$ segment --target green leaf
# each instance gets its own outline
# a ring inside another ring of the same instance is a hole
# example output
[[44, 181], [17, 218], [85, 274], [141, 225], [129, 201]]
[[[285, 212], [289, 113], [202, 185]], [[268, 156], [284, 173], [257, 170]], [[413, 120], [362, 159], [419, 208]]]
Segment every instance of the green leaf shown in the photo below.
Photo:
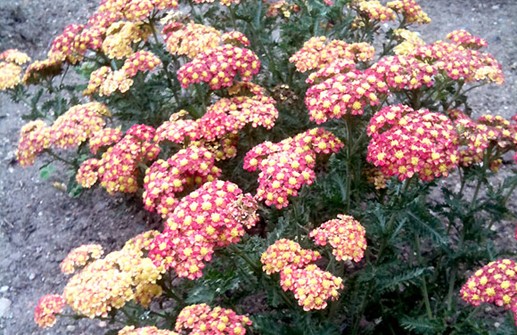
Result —
[[48, 181], [49, 179], [55, 171], [56, 169], [54, 165], [50, 163], [49, 163], [40, 168], [40, 179], [44, 181]]

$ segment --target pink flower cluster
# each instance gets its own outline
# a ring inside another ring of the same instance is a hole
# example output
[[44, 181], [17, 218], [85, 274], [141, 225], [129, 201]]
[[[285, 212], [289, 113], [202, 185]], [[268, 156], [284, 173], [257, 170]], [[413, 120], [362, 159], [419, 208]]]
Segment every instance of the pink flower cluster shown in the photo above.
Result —
[[364, 256], [364, 252], [367, 246], [367, 242], [365, 236], [366, 232], [363, 226], [351, 216], [345, 215], [338, 215], [337, 219], [330, 220], [324, 223], [318, 228], [313, 230], [309, 235], [317, 245], [324, 246], [328, 243], [331, 245], [333, 254], [338, 261], [350, 261], [359, 262]]
[[445, 115], [431, 112], [425, 109], [416, 111], [407, 106], [401, 105], [386, 106], [375, 114], [370, 121], [367, 132], [372, 138], [368, 146], [367, 160], [380, 169], [383, 174], [390, 177], [395, 175], [402, 181], [418, 173], [418, 178], [424, 181], [429, 181], [441, 176], [447, 176], [449, 171], [457, 167], [459, 161], [458, 144], [458, 135], [451, 121]]
[[133, 125], [126, 133], [124, 137], [120, 141], [103, 153], [101, 159], [90, 159], [85, 161], [81, 166], [76, 177], [78, 183], [87, 188], [92, 186], [98, 180], [108, 193], [112, 194], [116, 192], [133, 193], [138, 190], [138, 183], [137, 179], [139, 174], [138, 167], [138, 163], [145, 163], [156, 159], [160, 151], [160, 147], [156, 144], [152, 142], [155, 132], [154, 128], [144, 125]]
[[198, 186], [215, 179], [220, 176], [221, 170], [215, 166], [215, 155], [203, 147], [190, 146], [185, 149], [182, 149], [167, 160], [156, 160], [146, 172], [144, 180], [144, 189], [143, 198], [145, 209], [154, 212], [159, 212], [164, 218], [173, 211], [179, 202], [178, 195], [188, 190], [194, 185]]
[[217, 180], [206, 183], [180, 200], [173, 212], [169, 215], [163, 232], [154, 239], [150, 247], [149, 256], [156, 265], [162, 265], [167, 269], [173, 268], [179, 277], [194, 279], [201, 277], [205, 263], [211, 260], [215, 248], [222, 247], [239, 242], [245, 232], [244, 228], [251, 228], [259, 220], [256, 212], [258, 205], [251, 195], [242, 193], [238, 186], [230, 182]]
[[95, 155], [101, 148], [110, 146], [120, 141], [123, 135], [122, 131], [118, 128], [115, 129], [111, 128], [105, 128], [93, 133], [89, 139], [90, 152]]
[[250, 319], [246, 316], [237, 314], [232, 310], [219, 307], [212, 308], [206, 304], [198, 304], [185, 307], [180, 313], [176, 321], [175, 330], [178, 331], [187, 331], [191, 334], [224, 335], [246, 335], [246, 326], [250, 326], [252, 323]]
[[462, 299], [474, 306], [478, 306], [483, 303], [488, 303], [503, 307], [507, 310], [511, 310], [514, 314], [515, 323], [517, 324], [517, 293], [515, 289], [517, 286], [517, 265], [514, 260], [504, 259], [491, 262], [475, 272], [467, 281], [463, 286], [460, 292]]
[[21, 166], [29, 166], [33, 164], [37, 155], [46, 149], [50, 148], [51, 144], [50, 127], [49, 128], [43, 120], [36, 120], [28, 123], [23, 126], [20, 131], [20, 136], [16, 153], [16, 157]]
[[419, 60], [411, 56], [397, 55], [399, 56], [391, 56], [383, 57], [380, 61], [373, 65], [371, 69], [376, 72], [379, 77], [385, 82], [386, 82], [390, 90], [398, 91], [405, 90], [416, 90], [423, 86], [430, 87], [434, 84], [434, 77], [438, 71], [434, 67]]
[[472, 49], [476, 50], [488, 46], [487, 41], [477, 36], [475, 36], [463, 29], [458, 29], [460, 30], [455, 30], [447, 34], [446, 38], [452, 42], [467, 49]]
[[383, 76], [371, 69], [363, 70], [351, 70], [345, 73], [336, 75], [318, 84], [311, 86], [307, 91], [305, 99], [305, 103], [309, 111], [310, 119], [318, 124], [325, 123], [328, 119], [341, 118], [347, 115], [363, 115], [365, 107], [379, 105], [382, 99], [388, 92], [388, 87], [384, 80]]
[[320, 269], [313, 263], [320, 258], [319, 252], [304, 249], [297, 243], [293, 241], [285, 239], [279, 239], [261, 255], [261, 262], [263, 265], [263, 269], [267, 274], [280, 273], [280, 283], [283, 291], [292, 291], [300, 306], [306, 311], [317, 309], [324, 309], [327, 305], [327, 299], [336, 300], [339, 295], [338, 290], [343, 288], [342, 279], [334, 276], [330, 273]]
[[255, 53], [248, 49], [236, 47], [231, 45], [223, 45], [211, 49], [205, 52], [199, 54], [190, 62], [185, 64], [178, 70], [177, 75], [181, 85], [185, 88], [193, 84], [204, 82], [208, 84], [211, 89], [215, 90], [232, 86], [238, 75], [242, 81], [248, 81], [259, 72], [260, 66], [260, 62]]
[[56, 315], [62, 312], [66, 305], [64, 298], [60, 295], [46, 295], [40, 298], [34, 311], [34, 319], [37, 325], [42, 328], [46, 328], [51, 327], [57, 322]]
[[321, 128], [314, 128], [277, 143], [265, 142], [254, 147], [246, 155], [244, 161], [244, 169], [250, 171], [260, 170], [259, 177], [259, 186], [257, 190], [256, 198], [264, 201], [269, 206], [275, 206], [279, 209], [288, 206], [288, 196], [296, 196], [303, 185], [309, 185], [313, 183], [316, 177], [314, 171], [316, 159], [316, 154], [325, 154], [336, 153], [343, 147], [343, 143], [332, 133]]

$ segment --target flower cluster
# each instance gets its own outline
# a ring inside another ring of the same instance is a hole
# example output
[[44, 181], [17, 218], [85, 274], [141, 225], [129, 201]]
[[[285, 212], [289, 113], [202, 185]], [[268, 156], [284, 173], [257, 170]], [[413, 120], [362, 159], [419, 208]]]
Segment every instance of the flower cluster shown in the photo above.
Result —
[[427, 24], [431, 22], [431, 20], [428, 16], [422, 9], [420, 5], [414, 0], [394, 0], [396, 1], [391, 1], [387, 3], [387, 7], [391, 8], [393, 10], [397, 13], [403, 15], [405, 22], [410, 24], [414, 23], [419, 24]]
[[58, 117], [51, 127], [51, 140], [52, 144], [60, 148], [72, 148], [77, 147], [82, 143], [87, 140], [95, 133], [101, 130], [105, 125], [104, 116], [111, 116], [108, 108], [103, 104], [96, 102], [92, 102], [74, 106], [62, 115]]
[[138, 168], [138, 164], [150, 161], [154, 161], [160, 152], [159, 146], [152, 142], [155, 133], [155, 129], [149, 126], [143, 125], [134, 125], [128, 130], [123, 138], [113, 146], [107, 149], [99, 160], [93, 158], [83, 162], [76, 177], [77, 182], [84, 187], [89, 188], [98, 180], [108, 193], [112, 194], [116, 192], [133, 193], [138, 190], [138, 183], [137, 179], [139, 174]]
[[43, 120], [36, 120], [28, 123], [21, 128], [18, 146], [16, 153], [16, 157], [21, 166], [28, 166], [33, 164], [37, 155], [43, 151], [49, 148], [51, 144], [50, 127], [47, 126]]
[[153, 326], [144, 327], [140, 328], [136, 328], [133, 326], [126, 326], [118, 332], [118, 335], [180, 335], [174, 331], [159, 329]]
[[79, 34], [83, 31], [85, 25], [72, 24], [65, 27], [64, 31], [53, 40], [51, 46], [48, 56], [49, 59], [57, 59], [63, 62], [67, 61], [71, 64], [75, 64], [82, 60], [83, 56], [86, 51], [86, 45], [79, 43], [78, 38]]
[[57, 322], [56, 315], [62, 312], [66, 305], [64, 298], [60, 295], [45, 295], [39, 299], [34, 311], [34, 319], [37, 325], [42, 328], [46, 328], [51, 327]]
[[252, 323], [248, 317], [243, 315], [239, 315], [232, 310], [219, 307], [212, 308], [206, 304], [197, 304], [185, 307], [180, 313], [176, 321], [175, 330], [180, 331], [184, 330], [189, 332], [189, 334], [231, 335], [246, 335], [246, 326], [250, 326]]
[[130, 56], [133, 52], [132, 45], [146, 39], [149, 32], [142, 29], [141, 25], [130, 22], [119, 21], [114, 23], [107, 29], [105, 38], [102, 44], [102, 52], [111, 59], [121, 59]]
[[517, 146], [517, 123], [508, 120], [500, 116], [486, 115], [481, 116], [477, 120], [473, 120], [459, 110], [451, 110], [449, 113], [459, 134], [460, 146], [460, 163], [463, 167], [484, 162], [485, 155], [490, 147], [491, 156], [488, 159], [492, 169], [496, 170], [501, 163], [499, 158], [505, 153], [511, 150], [515, 150]]
[[397, 176], [401, 181], [411, 177], [416, 173], [422, 181], [430, 181], [437, 177], [447, 176], [449, 171], [457, 166], [459, 160], [458, 145], [458, 135], [451, 121], [445, 115], [431, 112], [425, 109], [416, 111], [407, 106], [401, 105], [386, 106], [375, 114], [370, 121], [367, 132], [372, 138], [368, 146], [367, 160], [378, 168], [387, 176]]
[[217, 47], [220, 43], [221, 37], [221, 32], [212, 27], [192, 22], [185, 24], [178, 22], [172, 22], [166, 25], [165, 25], [162, 31], [165, 37], [166, 48], [172, 55], [184, 55], [193, 58], [199, 54], [208, 51], [213, 48]]
[[90, 152], [95, 155], [101, 148], [110, 146], [120, 141], [123, 135], [122, 131], [118, 128], [114, 129], [115, 128], [104, 128], [96, 132], [95, 132], [90, 136], [89, 141]]
[[306, 311], [317, 309], [324, 309], [327, 305], [327, 299], [335, 300], [339, 295], [338, 290], [343, 288], [342, 279], [334, 276], [330, 273], [320, 269], [313, 263], [320, 258], [319, 252], [304, 249], [297, 243], [293, 241], [285, 239], [279, 239], [261, 255], [261, 261], [263, 265], [263, 269], [267, 274], [280, 273], [280, 283], [283, 290], [293, 292], [299, 304]]
[[24, 76], [23, 74], [22, 82], [27, 85], [39, 83], [41, 81], [46, 78], [54, 77], [62, 72], [63, 68], [63, 62], [58, 58], [54, 57], [54, 58], [42, 60], [43, 61], [36, 61], [30, 64], [25, 71]]
[[311, 86], [307, 91], [305, 99], [305, 103], [309, 111], [311, 120], [319, 124], [323, 123], [332, 118], [341, 118], [347, 115], [363, 115], [365, 107], [379, 105], [382, 97], [388, 93], [388, 87], [382, 75], [372, 69], [368, 69], [363, 71], [357, 70], [352, 70], [343, 74], [338, 74], [318, 84]]
[[16, 87], [21, 82], [21, 78], [22, 68], [18, 65], [14, 63], [0, 61], [0, 91], [4, 91]]
[[396, 14], [392, 9], [385, 6], [380, 3], [380, 1], [374, 0], [360, 0], [358, 1], [352, 1], [351, 6], [358, 12], [359, 16], [354, 21], [354, 26], [363, 26], [362, 21], [366, 18], [371, 21], [376, 21], [381, 22], [392, 21], [396, 19]]
[[31, 59], [27, 54], [16, 49], [9, 49], [0, 53], [0, 61], [4, 61], [8, 63], [12, 63], [18, 65], [23, 65], [31, 61]]
[[374, 48], [370, 45], [366, 43], [355, 43], [349, 44], [341, 40], [336, 40], [328, 41], [326, 37], [321, 36], [319, 37], [313, 37], [304, 43], [303, 47], [289, 58], [289, 62], [294, 63], [299, 72], [305, 72], [317, 69], [325, 68], [335, 61], [346, 59], [356, 62], [367, 62], [374, 58]]
[[83, 94], [90, 95], [97, 91], [100, 96], [109, 96], [118, 90], [119, 92], [124, 93], [128, 91], [133, 84], [133, 78], [140, 72], [148, 72], [153, 70], [161, 64], [160, 58], [148, 51], [139, 51], [130, 55], [125, 61], [121, 69], [114, 71], [108, 66], [101, 67], [90, 74], [90, 80], [87, 88]]
[[260, 66], [260, 62], [256, 54], [250, 50], [245, 48], [241, 48], [231, 45], [222, 45], [199, 54], [190, 62], [185, 64], [178, 70], [177, 75], [181, 85], [185, 88], [192, 84], [204, 82], [208, 84], [211, 89], [215, 90], [232, 86], [238, 74], [242, 81], [248, 81], [259, 72]]
[[74, 273], [78, 269], [83, 267], [92, 261], [100, 258], [104, 254], [103, 250], [101, 246], [97, 244], [87, 244], [76, 248], [71, 251], [60, 264], [60, 268], [62, 273], [69, 275]]
[[452, 42], [467, 49], [472, 49], [476, 50], [488, 46], [487, 41], [477, 36], [473, 35], [465, 30], [461, 29], [459, 30], [455, 30], [447, 34], [446, 38]]
[[396, 39], [401, 42], [393, 48], [393, 52], [397, 55], [406, 55], [410, 54], [414, 52], [416, 48], [426, 45], [425, 44], [424, 40], [420, 37], [418, 33], [405, 29], [397, 29], [392, 32]]
[[337, 260], [344, 261], [354, 260], [354, 262], [358, 262], [363, 258], [367, 245], [365, 234], [366, 232], [363, 226], [351, 216], [345, 215], [338, 215], [337, 219], [330, 220], [324, 223], [318, 228], [313, 230], [309, 235], [314, 240], [317, 245], [324, 246], [328, 243], [330, 244], [333, 250], [332, 252]]
[[517, 293], [515, 289], [517, 286], [517, 265], [514, 260], [504, 259], [491, 262], [475, 272], [467, 281], [463, 286], [460, 292], [462, 299], [474, 306], [478, 306], [482, 303], [490, 303], [498, 306], [503, 307], [507, 310], [511, 310], [514, 314], [515, 323], [517, 324]]
[[156, 160], [146, 172], [144, 180], [144, 188], [143, 199], [145, 208], [152, 212], [159, 212], [164, 218], [173, 211], [179, 201], [176, 196], [188, 189], [193, 185], [200, 185], [206, 182], [215, 180], [221, 174], [221, 170], [215, 166], [215, 156], [204, 147], [190, 146], [185, 149], [182, 149], [167, 160]]
[[259, 177], [259, 186], [257, 190], [256, 198], [264, 201], [269, 206], [275, 206], [280, 209], [289, 205], [288, 197], [297, 195], [302, 186], [312, 184], [316, 177], [314, 171], [316, 160], [316, 154], [328, 154], [337, 152], [343, 147], [343, 143], [333, 134], [321, 128], [314, 128], [290, 138], [286, 139], [278, 143], [265, 142], [254, 147], [246, 155], [244, 161], [244, 169], [250, 171], [260, 170]]
[[150, 304], [151, 299], [162, 294], [162, 288], [156, 284], [165, 270], [161, 267], [156, 267], [151, 260], [143, 255], [153, 238], [158, 234], [154, 231], [142, 234], [128, 241], [121, 250], [112, 252], [103, 258], [98, 259], [88, 264], [71, 278], [64, 289], [63, 296], [70, 307], [79, 314], [92, 318], [99, 316], [106, 317], [112, 308], [120, 309], [129, 301], [134, 301], [146, 307]]
[[414, 90], [423, 86], [430, 87], [434, 84], [433, 78], [436, 74], [436, 69], [432, 66], [421, 61], [411, 56], [398, 55], [394, 56], [383, 57], [380, 61], [373, 65], [371, 69], [386, 83], [391, 90], [399, 91], [404, 90]]
[[320, 254], [316, 251], [304, 249], [296, 242], [286, 239], [280, 239], [270, 246], [267, 249], [261, 256], [261, 262], [263, 265], [263, 271], [270, 275], [274, 273], [278, 273], [288, 267], [302, 268], [316, 261], [320, 258]]
[[193, 280], [202, 276], [202, 270], [205, 266], [204, 262], [210, 261], [216, 247], [223, 247], [238, 242], [245, 232], [244, 228], [251, 228], [259, 220], [256, 212], [258, 205], [251, 195], [242, 193], [238, 186], [230, 182], [216, 180], [206, 183], [180, 200], [173, 212], [168, 216], [163, 233], [154, 239], [150, 247], [149, 257], [158, 265], [162, 265], [167, 269], [173, 268], [179, 277], [185, 277]]
[[289, 18], [293, 12], [295, 13], [299, 11], [300, 7], [285, 0], [281, 0], [277, 1], [268, 3], [268, 6], [266, 14], [267, 17], [276, 17], [280, 15], [280, 13], [283, 17], [288, 18]]

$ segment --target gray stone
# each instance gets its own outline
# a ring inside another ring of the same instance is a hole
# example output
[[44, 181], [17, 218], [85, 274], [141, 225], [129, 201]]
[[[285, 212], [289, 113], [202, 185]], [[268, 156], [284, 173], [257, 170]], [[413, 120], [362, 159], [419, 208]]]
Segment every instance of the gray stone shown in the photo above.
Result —
[[10, 300], [6, 298], [0, 298], [0, 318], [3, 317], [5, 317], [8, 313], [10, 309], [11, 304], [12, 304]]

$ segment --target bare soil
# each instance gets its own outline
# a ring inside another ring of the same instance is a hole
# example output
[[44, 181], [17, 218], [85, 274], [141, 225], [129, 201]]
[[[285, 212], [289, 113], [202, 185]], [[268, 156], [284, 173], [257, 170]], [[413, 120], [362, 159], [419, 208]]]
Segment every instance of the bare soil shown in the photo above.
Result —
[[[126, 239], [148, 228], [152, 219], [132, 202], [120, 197], [109, 197], [101, 190], [88, 192], [78, 199], [73, 199], [47, 182], [39, 179], [39, 165], [23, 169], [16, 164], [14, 156], [19, 130], [23, 122], [20, 117], [28, 111], [25, 106], [13, 104], [4, 95], [0, 95], [0, 301], [11, 303], [0, 318], [0, 335], [47, 334], [102, 334], [105, 324], [87, 320], [79, 322], [61, 319], [55, 327], [47, 331], [38, 329], [33, 320], [33, 310], [39, 298], [44, 294], [60, 292], [66, 282], [66, 277], [59, 272], [59, 263], [71, 249], [85, 243], [99, 243], [109, 250], [120, 247]], [[507, 117], [517, 113], [515, 99], [517, 95], [517, 0], [421, 0], [421, 4], [433, 20], [430, 25], [419, 28], [427, 42], [442, 38], [452, 30], [462, 28], [488, 39], [489, 49], [502, 63], [507, 82], [502, 86], [488, 86], [471, 93], [471, 106], [476, 114], [499, 114]], [[58, 0], [24, 0], [16, 1], [0, 0], [0, 51], [14, 47], [27, 51], [34, 57], [41, 56], [48, 47], [50, 40], [68, 24], [83, 21], [97, 5], [97, 1], [87, 0], [74, 1]]]

